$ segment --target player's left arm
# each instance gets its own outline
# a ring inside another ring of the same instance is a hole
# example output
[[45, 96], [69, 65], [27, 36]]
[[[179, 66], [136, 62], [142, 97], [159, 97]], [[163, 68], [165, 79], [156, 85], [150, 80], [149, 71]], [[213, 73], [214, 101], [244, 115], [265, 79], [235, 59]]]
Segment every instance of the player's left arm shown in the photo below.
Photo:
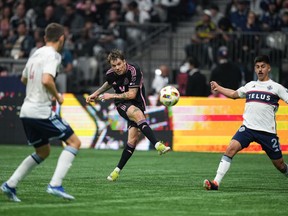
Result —
[[279, 99], [280, 97], [284, 102], [288, 104], [288, 89], [281, 85], [279, 85], [278, 92]]
[[49, 73], [45, 73], [45, 71], [42, 75], [42, 83], [44, 86], [49, 92], [57, 101], [60, 104], [62, 104], [64, 100], [63, 99], [62, 95], [60, 95], [56, 87], [55, 80], [54, 82], [54, 77]]
[[[86, 102], [88, 103], [94, 101], [98, 98], [101, 100], [106, 100], [108, 99], [104, 99], [103, 96], [104, 94], [101, 93], [103, 93], [110, 89], [111, 88], [112, 88], [111, 84], [110, 86], [107, 80], [102, 86], [93, 93], [86, 98]], [[105, 93], [106, 96], [108, 94], [106, 93]]]
[[[111, 97], [109, 98], [108, 99], [119, 99], [130, 100], [135, 99], [138, 91], [138, 88], [134, 87], [135, 88], [129, 88], [128, 92], [126, 92], [119, 94], [109, 94], [109, 95], [107, 94], [108, 97]], [[107, 99], [103, 98], [103, 99], [107, 100]], [[103, 95], [105, 98], [106, 94], [105, 96]]]
[[131, 88], [131, 86], [128, 91], [123, 93], [118, 94], [116, 93], [106, 93], [99, 95], [99, 99], [102, 100], [116, 99], [129, 100], [135, 99], [139, 88], [135, 87]]

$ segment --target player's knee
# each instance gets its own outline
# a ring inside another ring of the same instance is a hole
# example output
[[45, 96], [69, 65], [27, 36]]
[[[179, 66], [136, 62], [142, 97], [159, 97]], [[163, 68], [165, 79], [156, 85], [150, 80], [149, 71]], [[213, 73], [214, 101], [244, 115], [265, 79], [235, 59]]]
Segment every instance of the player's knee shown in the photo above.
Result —
[[138, 142], [138, 137], [136, 136], [129, 138], [128, 143], [133, 146], [135, 147]]
[[44, 145], [40, 147], [36, 148], [35, 149], [36, 154], [43, 160], [45, 160], [50, 154], [50, 145], [48, 144], [49, 145]]
[[242, 148], [241, 144], [237, 141], [235, 140], [231, 140], [230, 144], [229, 145], [226, 150], [225, 155], [226, 155], [232, 158], [235, 154], [238, 154], [236, 153], [242, 149]]
[[46, 150], [48, 151], [44, 151], [38, 152], [36, 150], [36, 154], [43, 160], [45, 160], [50, 154], [50, 150]]
[[68, 143], [68, 145], [76, 149], [80, 149], [81, 145], [81, 141], [79, 139], [77, 140], [76, 140], [73, 142]]
[[65, 142], [67, 145], [72, 147], [76, 149], [80, 149], [81, 145], [81, 141], [80, 140], [76, 135], [77, 134], [73, 134], [72, 136], [68, 138]]

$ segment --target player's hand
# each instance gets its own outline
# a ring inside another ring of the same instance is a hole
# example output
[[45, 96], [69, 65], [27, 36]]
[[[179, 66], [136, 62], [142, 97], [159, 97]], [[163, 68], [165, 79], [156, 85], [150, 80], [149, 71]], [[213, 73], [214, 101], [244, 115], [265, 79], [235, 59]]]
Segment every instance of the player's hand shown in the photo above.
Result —
[[60, 105], [63, 104], [64, 100], [63, 96], [60, 94], [58, 94], [58, 96], [56, 100], [57, 100], [57, 101]]
[[107, 100], [112, 99], [112, 95], [109, 93], [103, 93], [105, 94], [100, 94], [98, 98], [103, 102], [103, 101]]
[[219, 86], [217, 82], [213, 81], [210, 82], [211, 90], [217, 91], [217, 89]]
[[94, 100], [98, 98], [98, 95], [94, 93], [90, 95], [86, 98], [86, 101], [87, 103], [92, 102], [96, 101]]

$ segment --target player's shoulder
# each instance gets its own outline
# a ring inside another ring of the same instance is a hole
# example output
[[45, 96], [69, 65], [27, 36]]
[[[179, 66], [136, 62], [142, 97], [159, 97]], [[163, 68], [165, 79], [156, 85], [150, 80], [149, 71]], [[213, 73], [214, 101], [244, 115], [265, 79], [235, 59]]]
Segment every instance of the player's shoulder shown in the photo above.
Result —
[[270, 79], [268, 83], [272, 84], [270, 85], [279, 86], [277, 87], [283, 86], [281, 84], [271, 79]]
[[251, 81], [247, 83], [246, 82], [245, 87], [255, 87], [257, 83], [257, 81]]
[[274, 89], [275, 88], [279, 90], [282, 89], [287, 90], [286, 87], [285, 87], [281, 84], [273, 80], [271, 80], [269, 81], [272, 88]]
[[44, 47], [39, 48], [35, 53], [44, 57], [48, 60], [50, 60], [54, 59], [58, 61], [61, 61], [61, 56], [54, 48], [46, 46], [42, 46]]
[[131, 62], [133, 63], [130, 62], [128, 63], [127, 64], [127, 70], [131, 72], [133, 72], [137, 71], [135, 72], [139, 71], [140, 73], [141, 70], [139, 65], [135, 63]]
[[112, 76], [114, 74], [114, 70], [111, 68], [106, 71], [106, 76]]

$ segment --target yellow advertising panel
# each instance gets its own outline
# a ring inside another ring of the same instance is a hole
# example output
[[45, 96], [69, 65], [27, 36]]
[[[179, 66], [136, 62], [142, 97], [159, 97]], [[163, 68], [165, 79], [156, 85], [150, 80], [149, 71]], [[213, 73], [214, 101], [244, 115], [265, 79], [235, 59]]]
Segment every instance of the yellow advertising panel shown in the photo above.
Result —
[[[181, 98], [177, 105], [172, 107], [173, 137], [173, 151], [188, 151], [211, 152], [224, 152], [232, 137], [241, 125], [243, 120], [242, 116], [245, 104], [245, 100], [243, 99], [234, 100], [226, 98], [213, 98], [191, 97], [181, 97]], [[276, 116], [278, 134], [283, 153], [288, 153], [288, 105], [282, 101], [278, 101], [280, 106]], [[243, 150], [243, 152], [262, 152], [261, 146], [256, 143], [251, 143], [249, 148]]]

